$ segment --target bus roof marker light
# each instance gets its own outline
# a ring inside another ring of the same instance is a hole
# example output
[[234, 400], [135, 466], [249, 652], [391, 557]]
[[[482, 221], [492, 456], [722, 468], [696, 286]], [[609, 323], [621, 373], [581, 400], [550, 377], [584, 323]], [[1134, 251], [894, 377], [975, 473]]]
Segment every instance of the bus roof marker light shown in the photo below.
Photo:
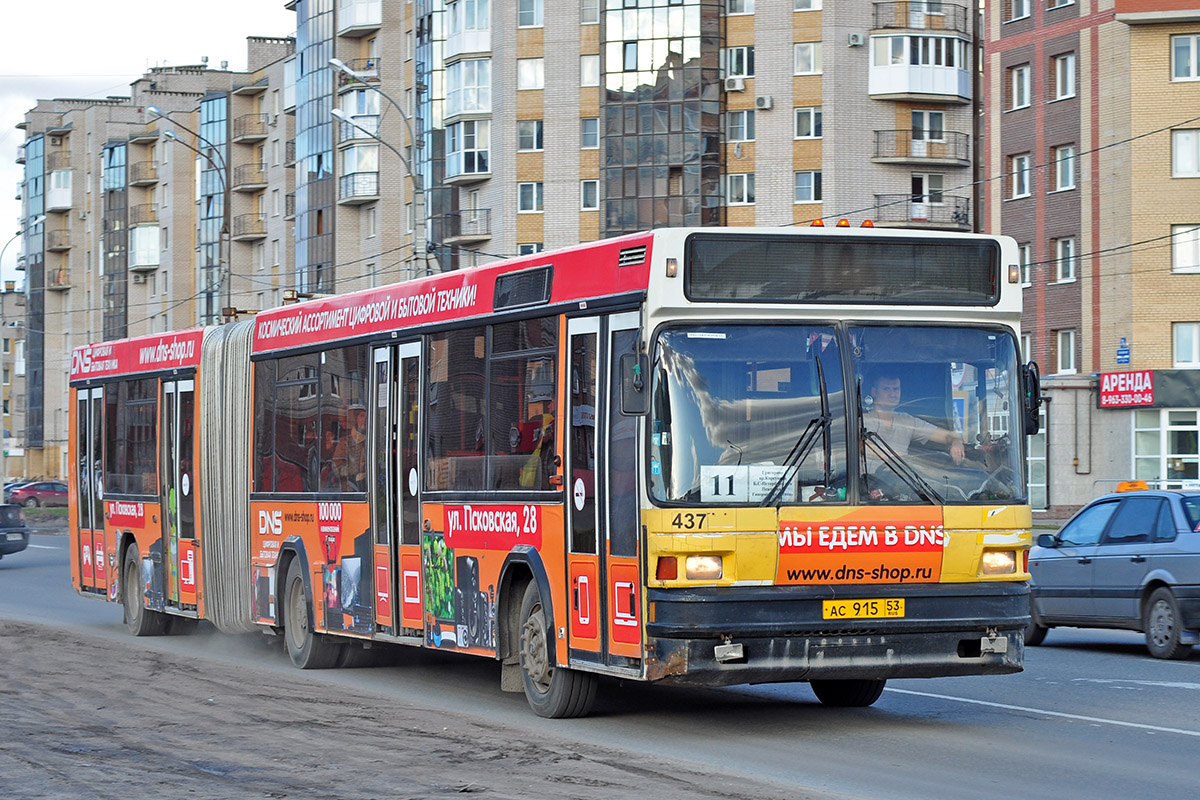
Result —
[[836, 227], [842, 228], [846, 228], [850, 227], [850, 221], [846, 218], [840, 218], [836, 224]]
[[676, 258], [666, 258], [666, 277], [671, 278], [677, 277], [678, 271], [678, 263]]
[[874, 224], [872, 220], [867, 219], [861, 223], [860, 227], [865, 228], [874, 228]]
[[824, 222], [820, 219], [815, 219], [810, 223], [810, 227], [824, 227]]
[[1020, 282], [1020, 269], [1018, 264], [1010, 264], [1008, 268], [1008, 282], [1014, 284]]

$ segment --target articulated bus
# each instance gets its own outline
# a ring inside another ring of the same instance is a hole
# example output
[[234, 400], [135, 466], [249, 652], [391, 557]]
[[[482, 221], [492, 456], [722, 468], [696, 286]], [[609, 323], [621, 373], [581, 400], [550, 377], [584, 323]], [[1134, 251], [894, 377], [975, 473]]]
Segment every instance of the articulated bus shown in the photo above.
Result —
[[1018, 360], [1019, 289], [1015, 243], [1004, 236], [835, 227], [824, 229], [663, 229], [264, 311], [246, 322], [79, 347], [73, 354], [70, 395], [72, 580], [80, 592], [123, 604], [125, 623], [134, 635], [187, 631], [206, 618], [222, 631], [278, 634], [297, 668], [338, 667], [383, 644], [452, 650], [499, 660], [502, 690], [523, 691], [537, 715], [566, 718], [588, 713], [601, 676], [694, 686], [807, 680], [820, 702], [844, 706], [871, 705], [891, 678], [1013, 673], [1022, 669], [1031, 523], [1025, 476], [1026, 434], [1037, 429], [1037, 366]]

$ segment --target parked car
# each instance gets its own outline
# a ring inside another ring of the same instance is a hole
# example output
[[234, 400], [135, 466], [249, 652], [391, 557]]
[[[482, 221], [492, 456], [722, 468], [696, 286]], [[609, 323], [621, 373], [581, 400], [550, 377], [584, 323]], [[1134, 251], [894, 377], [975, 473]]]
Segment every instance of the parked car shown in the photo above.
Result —
[[27, 507], [48, 506], [66, 506], [68, 502], [68, 489], [65, 483], [54, 481], [38, 481], [25, 484], [14, 488], [6, 494], [8, 502], [23, 505]]
[[0, 504], [0, 558], [26, 549], [29, 542], [29, 533], [26, 526], [24, 510], [19, 506], [8, 504]]
[[1085, 506], [1055, 534], [1041, 534], [1030, 553], [1031, 595], [1031, 621], [1025, 636], [1026, 645], [1038, 645], [1052, 626], [1117, 628], [1142, 631], [1152, 656], [1170, 659], [1187, 658], [1200, 637], [1200, 493], [1173, 491], [1135, 491], [1105, 495]]

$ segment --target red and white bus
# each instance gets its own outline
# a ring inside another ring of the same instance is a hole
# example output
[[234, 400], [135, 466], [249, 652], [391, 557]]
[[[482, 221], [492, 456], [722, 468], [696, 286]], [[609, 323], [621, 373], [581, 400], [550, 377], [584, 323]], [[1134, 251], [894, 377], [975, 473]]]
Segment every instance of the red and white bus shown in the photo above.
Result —
[[869, 705], [889, 678], [1008, 673], [1022, 668], [1031, 521], [1025, 483], [1025, 434], [1037, 427], [1037, 371], [1017, 358], [1020, 298], [1015, 244], [1006, 237], [838, 228], [823, 229], [664, 229], [265, 311], [249, 322], [77, 348], [71, 373], [71, 522], [74, 582], [79, 591], [123, 603], [126, 623], [137, 636], [185, 629], [206, 618], [225, 632], [281, 632], [291, 658], [301, 668], [334, 667], [376, 642], [460, 651], [500, 660], [503, 689], [524, 690], [534, 711], [548, 717], [579, 716], [591, 708], [598, 676], [700, 685], [806, 680], [825, 704]]

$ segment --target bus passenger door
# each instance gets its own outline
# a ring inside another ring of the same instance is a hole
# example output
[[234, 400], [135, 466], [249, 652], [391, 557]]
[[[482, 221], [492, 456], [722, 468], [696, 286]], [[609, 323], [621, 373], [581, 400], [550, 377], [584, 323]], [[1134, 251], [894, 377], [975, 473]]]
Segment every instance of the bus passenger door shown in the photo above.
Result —
[[602, 604], [603, 573], [600, 555], [597, 478], [597, 414], [600, 385], [600, 317], [569, 319], [568, 324], [568, 381], [569, 431], [566, 442], [566, 481], [568, 574], [569, 650], [571, 660], [598, 663], [603, 659], [604, 610]]
[[201, 553], [196, 545], [194, 448], [195, 434], [195, 401], [194, 380], [164, 380], [162, 386], [162, 409], [161, 510], [165, 559], [168, 573], [163, 585], [167, 587], [166, 607], [196, 614], [198, 599], [198, 581]]
[[637, 470], [637, 417], [622, 415], [620, 405], [620, 361], [622, 355], [636, 353], [640, 318], [637, 312], [609, 315], [606, 326], [604, 408], [597, 430], [600, 434], [604, 481], [601, 531], [606, 545], [604, 562], [606, 606], [609, 610], [606, 659], [609, 666], [640, 671], [642, 655], [642, 572], [639, 565], [641, 534]]
[[374, 560], [376, 624], [380, 632], [390, 636], [422, 636], [420, 539], [419, 524], [419, 478], [417, 460], [421, 346], [418, 341], [394, 347], [376, 348], [373, 358], [371, 436], [374, 450], [370, 469], [372, 517], [375, 534]]
[[105, 592], [107, 585], [107, 567], [105, 560], [102, 470], [103, 414], [103, 388], [77, 390], [77, 421], [76, 425], [77, 449], [76, 478], [78, 493], [76, 553], [72, 553], [79, 570], [81, 590]]

